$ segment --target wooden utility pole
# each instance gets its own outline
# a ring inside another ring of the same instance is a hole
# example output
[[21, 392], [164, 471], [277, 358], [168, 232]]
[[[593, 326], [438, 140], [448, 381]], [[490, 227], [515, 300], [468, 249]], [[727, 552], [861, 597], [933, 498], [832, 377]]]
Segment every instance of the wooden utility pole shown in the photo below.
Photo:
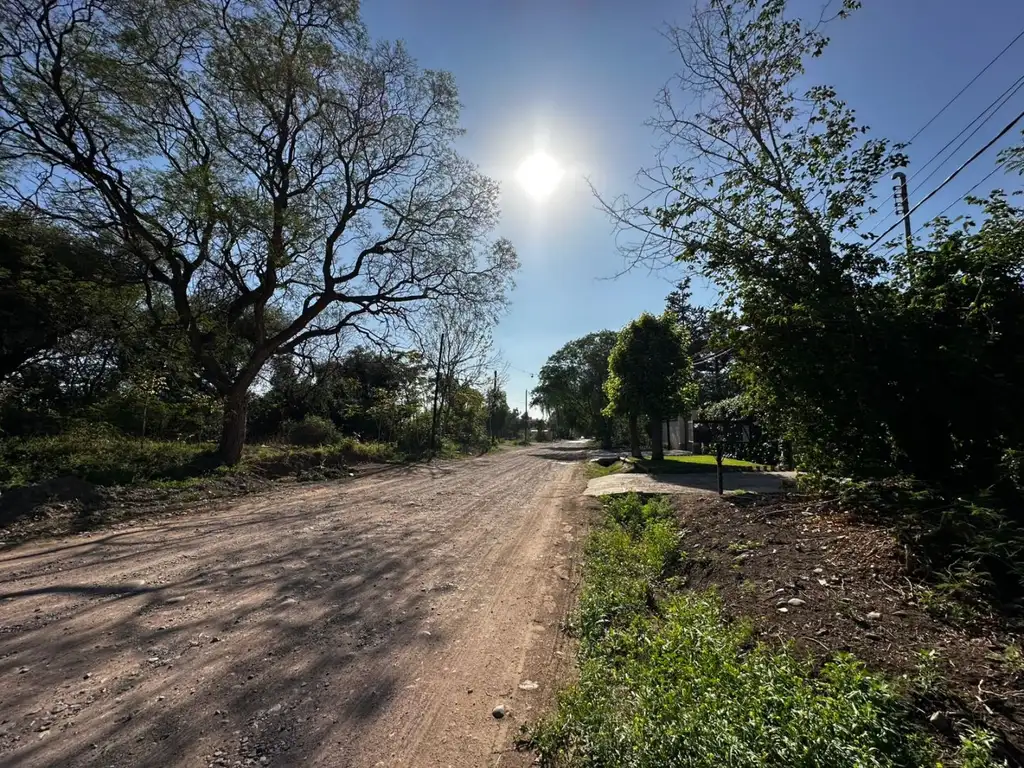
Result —
[[909, 199], [907, 187], [907, 179], [905, 173], [898, 171], [892, 174], [892, 179], [898, 180], [898, 184], [894, 186], [894, 195], [897, 215], [901, 215], [904, 223], [906, 246], [908, 254], [912, 251], [912, 232], [910, 218], [910, 214]]
[[524, 419], [524, 442], [529, 442], [529, 428], [528, 405], [528, 398], [529, 390], [527, 389], [524, 394], [524, 411], [523, 415]]
[[439, 416], [438, 401], [441, 379], [442, 362], [445, 339], [444, 333], [441, 334], [435, 379], [435, 389], [433, 398], [432, 421], [430, 443], [430, 452], [432, 457], [436, 454], [437, 440], [438, 420]]
[[489, 440], [492, 445], [495, 441], [495, 437], [494, 420], [498, 388], [497, 387], [497, 370], [495, 370], [494, 375], [491, 400], [490, 404], [489, 413], [488, 426]]

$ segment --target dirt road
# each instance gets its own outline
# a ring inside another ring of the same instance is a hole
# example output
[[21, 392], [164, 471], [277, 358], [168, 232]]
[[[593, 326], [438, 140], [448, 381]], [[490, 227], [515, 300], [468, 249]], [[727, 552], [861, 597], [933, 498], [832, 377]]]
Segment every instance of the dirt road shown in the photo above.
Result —
[[[576, 578], [577, 498], [584, 484], [569, 451], [537, 446], [459, 462], [395, 469], [345, 483], [297, 486], [156, 524], [21, 547], [0, 556], [0, 766], [510, 766], [530, 763], [510, 750], [517, 728], [551, 695], [552, 679], [569, 660], [560, 626]], [[503, 720], [492, 718], [492, 709], [502, 702], [510, 711]]]

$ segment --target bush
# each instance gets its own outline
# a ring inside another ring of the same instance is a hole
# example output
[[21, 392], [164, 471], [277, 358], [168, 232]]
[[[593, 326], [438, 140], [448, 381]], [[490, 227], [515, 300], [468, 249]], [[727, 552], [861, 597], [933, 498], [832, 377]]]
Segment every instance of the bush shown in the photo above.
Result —
[[188, 443], [169, 441], [143, 440], [126, 436], [108, 426], [100, 424], [82, 424], [67, 432], [52, 436], [5, 440], [0, 445], [0, 488], [10, 488], [69, 475], [100, 485], [127, 485], [161, 479], [183, 479], [209, 470], [216, 463], [213, 457], [214, 445], [210, 443]]
[[315, 446], [328, 444], [336, 442], [338, 438], [338, 433], [333, 423], [327, 419], [316, 416], [308, 416], [297, 422], [290, 422], [285, 425], [284, 430], [287, 440], [291, 445], [302, 446]]

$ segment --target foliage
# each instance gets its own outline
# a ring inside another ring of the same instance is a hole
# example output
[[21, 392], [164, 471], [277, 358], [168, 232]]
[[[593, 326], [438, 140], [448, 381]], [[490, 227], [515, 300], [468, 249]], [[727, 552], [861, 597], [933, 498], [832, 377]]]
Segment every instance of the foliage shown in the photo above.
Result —
[[227, 463], [238, 462], [244, 438], [248, 392], [271, 356], [328, 341], [348, 327], [376, 334], [392, 320], [409, 321], [417, 305], [443, 299], [474, 307], [501, 307], [518, 261], [510, 243], [488, 240], [498, 216], [497, 185], [453, 151], [458, 133], [458, 96], [450, 74], [420, 69], [400, 44], [371, 43], [358, 18], [357, 2], [329, 0], [282, 4], [268, 0], [110, 3], [92, 0], [40, 4], [18, 0], [0, 9], [0, 148], [6, 173], [23, 181], [3, 186], [8, 201], [86, 232], [108, 232], [145, 285], [144, 298], [155, 343], [187, 354], [197, 374], [224, 402], [220, 452]]
[[284, 433], [287, 437], [288, 442], [292, 445], [301, 446], [311, 446], [322, 445], [334, 442], [339, 435], [332, 422], [321, 417], [315, 416], [307, 416], [302, 421], [286, 423], [284, 429]]
[[912, 728], [894, 688], [850, 656], [837, 656], [818, 669], [787, 647], [778, 648], [754, 641], [748, 625], [726, 621], [720, 601], [712, 594], [679, 593], [673, 590], [673, 560], [679, 556], [677, 534], [664, 501], [643, 502], [635, 495], [608, 504], [609, 521], [588, 539], [579, 617], [579, 681], [561, 694], [557, 712], [533, 728], [529, 737], [544, 766], [720, 766], [725, 761], [733, 766], [934, 766], [934, 754]]
[[967, 734], [961, 737], [961, 742], [958, 752], [961, 768], [1007, 768], [1008, 762], [995, 756], [995, 749], [997, 740], [994, 734], [982, 729], [971, 729]]
[[328, 468], [336, 468], [359, 462], [389, 462], [398, 457], [394, 446], [386, 443], [361, 442], [351, 438], [336, 439], [329, 444], [296, 446], [273, 444], [248, 446], [241, 462], [233, 468], [217, 467], [216, 444], [132, 438], [102, 424], [82, 423], [59, 435], [5, 440], [0, 445], [0, 489], [16, 488], [70, 475], [96, 485], [170, 485], [233, 475], [277, 476]]
[[617, 337], [613, 331], [599, 331], [569, 342], [549, 357], [539, 372], [538, 383], [534, 390], [532, 404], [544, 408], [557, 426], [559, 436], [565, 438], [582, 435], [595, 436], [604, 448], [610, 448], [613, 443], [615, 428], [613, 418], [606, 414], [607, 398], [604, 387], [608, 376], [608, 359]]
[[0, 383], [4, 383], [34, 361], [38, 365], [40, 355], [66, 349], [72, 344], [93, 357], [111, 353], [108, 346], [112, 334], [133, 319], [132, 305], [139, 295], [125, 272], [124, 261], [102, 242], [77, 236], [61, 228], [49, 225], [23, 213], [3, 210], [0, 214]]
[[692, 369], [690, 359], [686, 353], [686, 336], [673, 315], [667, 313], [659, 318], [645, 312], [620, 332], [608, 359], [609, 374], [604, 387], [608, 401], [605, 414], [624, 414], [631, 417], [646, 416], [650, 423], [652, 445], [655, 459], [662, 458], [661, 423], [668, 417], [683, 411], [692, 403], [695, 394], [691, 379]]
[[671, 313], [685, 332], [687, 340], [687, 354], [695, 360], [707, 351], [712, 342], [713, 331], [711, 311], [705, 307], [694, 305], [692, 301], [691, 277], [687, 276], [676, 285], [666, 298], [666, 312]]
[[105, 425], [83, 423], [59, 435], [7, 440], [0, 444], [0, 487], [16, 487], [69, 475], [100, 485], [128, 485], [160, 480], [179, 480], [210, 471], [215, 463], [211, 461], [215, 444], [149, 440], [129, 438]]

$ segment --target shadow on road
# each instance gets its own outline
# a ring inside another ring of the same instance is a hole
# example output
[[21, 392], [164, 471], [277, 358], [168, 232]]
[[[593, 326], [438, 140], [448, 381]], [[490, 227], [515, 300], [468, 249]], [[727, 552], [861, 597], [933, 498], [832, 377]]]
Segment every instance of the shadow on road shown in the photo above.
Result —
[[[395, 683], [384, 671], [372, 686], [346, 699], [325, 701], [317, 692], [322, 682], [355, 664], [369, 670], [401, 653], [401, 647], [424, 641], [419, 632], [436, 589], [423, 565], [445, 541], [445, 530], [426, 526], [381, 535], [381, 520], [352, 521], [330, 511], [340, 500], [304, 492], [289, 504], [274, 493], [268, 501], [244, 500], [245, 511], [197, 520], [185, 519], [79, 542], [0, 557], [0, 577], [9, 591], [0, 595], [0, 678], [5, 680], [0, 706], [5, 718], [16, 721], [35, 712], [50, 712], [48, 730], [62, 735], [12, 741], [10, 731], [0, 731], [0, 764], [51, 763], [56, 739], [61, 739], [61, 765], [177, 765], [206, 720], [220, 720], [219, 733], [246, 733], [251, 753], [271, 754], [274, 765], [300, 765], [305, 759], [274, 747], [301, 727], [304, 743], [319, 743], [342, 717], [368, 718], [385, 706], [395, 694]], [[397, 480], [414, 471], [432, 477], [446, 473], [442, 467], [419, 465], [389, 472]], [[211, 745], [238, 760], [237, 743]], [[92, 707], [113, 710], [113, 716], [89, 716]], [[157, 583], [140, 584], [137, 577], [156, 573]], [[268, 520], [278, 536], [268, 538]], [[88, 583], [99, 575], [105, 583]]]

